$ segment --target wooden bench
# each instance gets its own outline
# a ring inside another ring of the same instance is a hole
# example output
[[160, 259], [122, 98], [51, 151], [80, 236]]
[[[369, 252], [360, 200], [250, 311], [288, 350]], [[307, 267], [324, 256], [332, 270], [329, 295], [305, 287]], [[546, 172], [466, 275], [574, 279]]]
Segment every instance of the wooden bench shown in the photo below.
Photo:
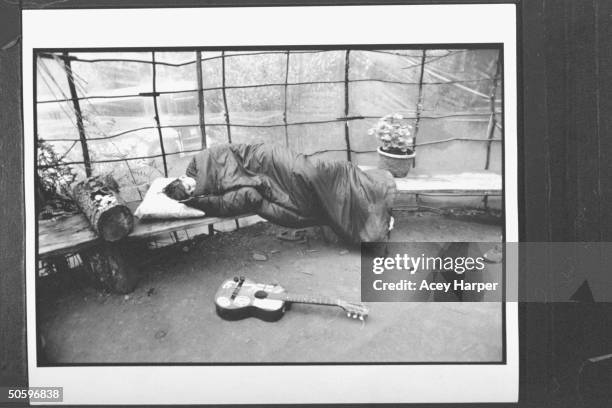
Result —
[[174, 220], [135, 221], [134, 231], [125, 239], [116, 243], [109, 243], [99, 238], [84, 215], [76, 214], [38, 222], [38, 253], [39, 259], [49, 262], [59, 269], [67, 268], [66, 254], [78, 253], [85, 267], [89, 273], [103, 288], [116, 293], [131, 293], [138, 283], [138, 273], [132, 260], [134, 248], [132, 244], [139, 240], [150, 238], [155, 235], [193, 228], [209, 226], [209, 235], [213, 232], [212, 225], [228, 221], [233, 221], [253, 214], [246, 214], [239, 217], [228, 218], [208, 217]]
[[449, 195], [459, 195], [463, 196], [468, 195], [497, 196], [502, 195], [502, 179], [500, 175], [492, 172], [466, 172], [466, 173], [442, 175], [414, 174], [404, 178], [396, 179], [398, 193], [403, 194], [426, 194]]
[[[125, 259], [125, 243], [115, 245], [103, 242], [98, 237], [83, 214], [66, 216], [50, 220], [42, 220], [38, 222], [38, 254], [41, 259], [47, 259], [53, 262], [61, 262], [64, 254], [80, 252], [86, 263], [109, 269], [112, 276], [106, 278], [113, 281], [108, 286], [113, 290], [120, 292], [130, 292], [135, 287], [135, 273]], [[412, 172], [406, 178], [396, 178], [397, 190], [396, 203], [402, 203], [406, 195], [424, 194], [445, 195], [467, 195], [500, 196], [502, 191], [502, 177], [494, 172], [469, 172], [457, 174], [435, 175]], [[252, 215], [246, 214], [240, 217], [227, 218], [209, 217], [173, 220], [136, 221], [134, 229], [127, 240], [145, 239], [159, 234], [209, 226], [210, 233], [214, 224]], [[368, 166], [359, 166], [364, 170], [372, 168]]]
[[[448, 195], [466, 195], [499, 196], [502, 192], [502, 178], [500, 174], [490, 171], [467, 172], [451, 174], [432, 174], [411, 170], [407, 177], [395, 179], [397, 187], [398, 194], [425, 194]], [[360, 169], [365, 170], [374, 169], [376, 166], [359, 166]]]
[[[51, 257], [80, 251], [100, 243], [100, 239], [91, 227], [85, 216], [81, 214], [63, 216], [49, 220], [39, 220], [38, 225], [38, 253], [41, 258]], [[237, 218], [202, 217], [196, 218], [173, 220], [135, 221], [134, 229], [127, 239], [144, 239], [155, 235], [183, 230], [196, 227], [204, 227], [227, 221], [231, 221]], [[240, 217], [250, 216], [253, 214], [246, 214]]]

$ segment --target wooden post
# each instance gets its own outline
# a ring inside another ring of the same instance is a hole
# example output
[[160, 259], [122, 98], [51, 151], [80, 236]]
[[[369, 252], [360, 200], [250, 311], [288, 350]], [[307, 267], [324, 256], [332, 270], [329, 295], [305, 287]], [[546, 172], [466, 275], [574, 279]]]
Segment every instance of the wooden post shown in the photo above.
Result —
[[[414, 151], [416, 151], [416, 144], [417, 136], [419, 129], [420, 122], [423, 105], [423, 88], [424, 68], [426, 61], [426, 51], [427, 50], [423, 49], [422, 54], [420, 70], [418, 94], [416, 109], [416, 116], [413, 137]], [[413, 169], [416, 165], [416, 155], [412, 162]]]
[[160, 145], [161, 150], [164, 169], [164, 176], [168, 177], [167, 161], [166, 156], [163, 138], [163, 133], [161, 127], [158, 107], [157, 98], [159, 94], [156, 89], [156, 72], [155, 53], [153, 50], [152, 55], [152, 91], [151, 95], [153, 99], [154, 106], [156, 127], [157, 127]]
[[289, 147], [289, 127], [287, 124], [287, 90], [289, 82], [289, 56], [291, 53], [291, 51], [287, 50], [287, 63], [285, 66], [285, 109], [283, 112], [283, 122], [285, 125], [285, 146]]
[[78, 206], [88, 219], [92, 227], [100, 237], [106, 241], [112, 242], [117, 241], [125, 237], [133, 230], [134, 224], [133, 215], [119, 194], [117, 182], [109, 175], [105, 176], [94, 176], [78, 183], [74, 186], [72, 191], [74, 199]]
[[[345, 76], [344, 85], [345, 107], [344, 116], [348, 119], [349, 113], [349, 81], [350, 59], [350, 50], [347, 50], [345, 54]], [[348, 120], [345, 120], [345, 138], [347, 153], [347, 159], [350, 163], [351, 159], [351, 150], [350, 137], [349, 124]]]
[[90, 177], [92, 173], [91, 163], [83, 121], [82, 114], [79, 101], [78, 96], [74, 82], [74, 78], [71, 67], [69, 52], [64, 52], [63, 55], [64, 56], [63, 60], [67, 77], [67, 80], [75, 113], [77, 126], [82, 150], [86, 176]]
[[222, 51], [221, 59], [222, 65], [222, 92], [224, 107], [224, 113], [227, 131], [228, 137], [228, 143], [232, 143], [231, 132], [229, 113], [228, 109], [226, 93], [226, 86], [225, 63], [225, 51]]
[[495, 133], [495, 128], [497, 123], [496, 116], [496, 106], [495, 101], [497, 93], [498, 83], [501, 72], [501, 59], [498, 55], [496, 66], [496, 71], [490, 93], [489, 97], [489, 101], [491, 113], [489, 124], [488, 123], [487, 136], [488, 141], [487, 144], [487, 153], [485, 167], [488, 170], [490, 166], [490, 153], [492, 141]]
[[286, 147], [289, 147], [288, 125], [287, 118], [287, 107], [288, 81], [290, 62], [290, 50], [286, 50], [286, 69], [285, 73], [284, 94], [284, 105], [283, 118], [285, 133], [285, 143]]
[[93, 249], [87, 250], [80, 253], [84, 265], [92, 277], [96, 285], [110, 292], [124, 294], [132, 292], [136, 287], [138, 280], [138, 275], [136, 270], [129, 261], [128, 250], [120, 246], [107, 243], [103, 243]]
[[[497, 93], [498, 82], [501, 71], [501, 59], [499, 55], [496, 64], [496, 70], [491, 89], [489, 97], [489, 101], [491, 113], [490, 119], [488, 124], [487, 133], [487, 142], [486, 155], [485, 170], [489, 170], [490, 164], [491, 145], [494, 137], [495, 132], [495, 128], [497, 124], [496, 116], [496, 106], [495, 101]], [[485, 209], [488, 209], [488, 196], [485, 195], [483, 199], [483, 204]]]
[[201, 133], [201, 148], [204, 149], [207, 147], [206, 137], [205, 120], [204, 96], [203, 85], [202, 60], [202, 56], [201, 51], [197, 50], [196, 53], [196, 71], [197, 75], [198, 95], [199, 122]]
[[67, 273], [68, 272], [70, 268], [67, 260], [65, 255], [60, 255], [54, 256], [48, 258], [47, 262], [52, 265], [55, 269], [56, 273], [63, 274]]

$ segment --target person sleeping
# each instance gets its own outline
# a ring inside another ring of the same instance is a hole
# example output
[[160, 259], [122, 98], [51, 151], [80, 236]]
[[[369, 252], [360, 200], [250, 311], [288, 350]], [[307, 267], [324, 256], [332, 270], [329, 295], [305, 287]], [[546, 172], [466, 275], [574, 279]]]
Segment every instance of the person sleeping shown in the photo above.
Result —
[[390, 173], [380, 170], [364, 172], [348, 161], [327, 161], [314, 159], [281, 146], [266, 144], [225, 144], [212, 146], [194, 156], [183, 175], [167, 185], [163, 191], [168, 197], [203, 211], [210, 216], [226, 217], [254, 213], [269, 221], [283, 226], [295, 228], [319, 225], [329, 225], [339, 237], [350, 243], [380, 241], [385, 239], [392, 224], [391, 210], [395, 193], [395, 183]]

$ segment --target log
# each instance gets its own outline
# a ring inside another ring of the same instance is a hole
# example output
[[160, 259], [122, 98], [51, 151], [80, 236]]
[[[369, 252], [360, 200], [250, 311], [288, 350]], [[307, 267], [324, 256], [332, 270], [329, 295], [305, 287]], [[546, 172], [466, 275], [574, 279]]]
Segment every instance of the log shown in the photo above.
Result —
[[115, 242], [125, 237], [133, 230], [134, 224], [134, 219], [133, 215], [123, 199], [120, 195], [118, 186], [115, 180], [109, 175], [103, 176], [93, 176], [76, 184], [72, 189], [73, 197], [75, 201], [90, 223], [92, 227], [98, 234], [103, 239], [110, 242]]

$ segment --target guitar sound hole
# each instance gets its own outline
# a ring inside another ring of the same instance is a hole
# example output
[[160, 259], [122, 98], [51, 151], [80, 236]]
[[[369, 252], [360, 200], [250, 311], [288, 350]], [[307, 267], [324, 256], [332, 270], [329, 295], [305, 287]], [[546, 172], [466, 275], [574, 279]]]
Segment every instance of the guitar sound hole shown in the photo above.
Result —
[[259, 290], [254, 294], [255, 298], [262, 299], [266, 298], [268, 295], [269, 294], [265, 291], [263, 290]]

